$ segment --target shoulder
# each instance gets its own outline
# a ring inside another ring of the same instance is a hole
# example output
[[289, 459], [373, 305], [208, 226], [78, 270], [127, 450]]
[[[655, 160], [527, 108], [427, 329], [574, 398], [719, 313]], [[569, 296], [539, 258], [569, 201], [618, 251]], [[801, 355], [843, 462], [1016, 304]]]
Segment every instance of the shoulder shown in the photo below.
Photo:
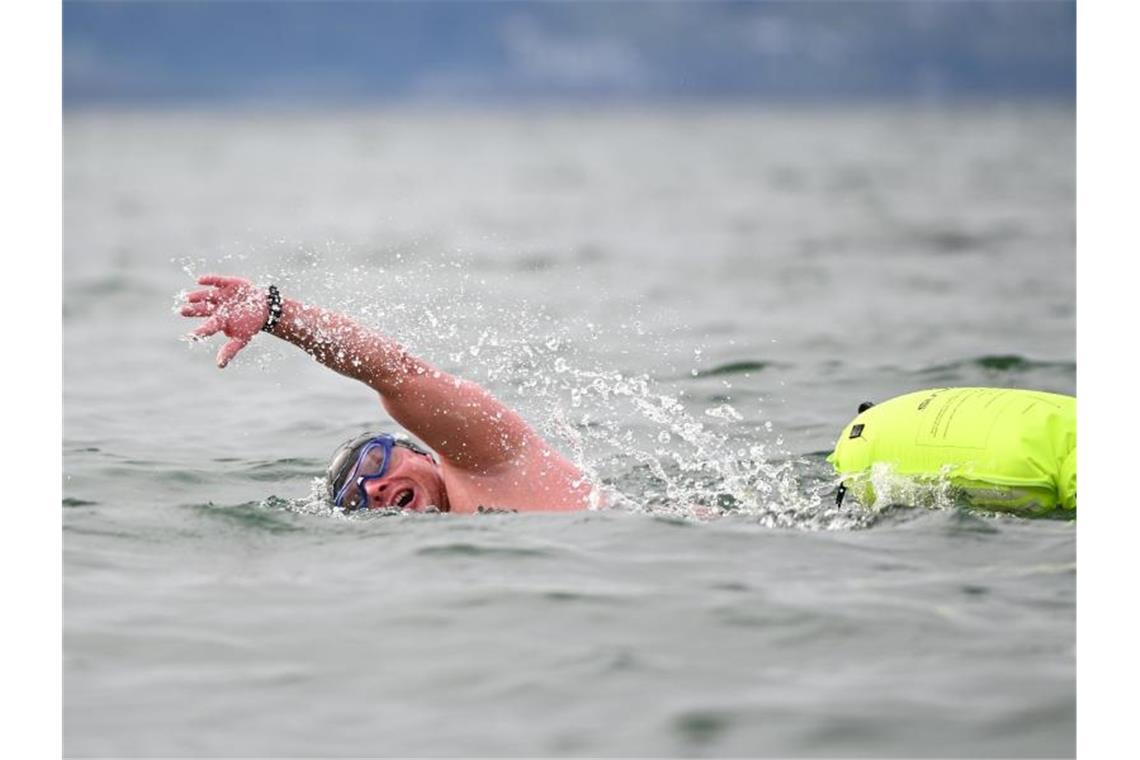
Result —
[[460, 467], [445, 460], [440, 465], [452, 512], [476, 512], [479, 507], [525, 511], [557, 511], [589, 508], [591, 504], [592, 485], [576, 466], [553, 449], [543, 446], [507, 462], [499, 463], [482, 471], [468, 467]]

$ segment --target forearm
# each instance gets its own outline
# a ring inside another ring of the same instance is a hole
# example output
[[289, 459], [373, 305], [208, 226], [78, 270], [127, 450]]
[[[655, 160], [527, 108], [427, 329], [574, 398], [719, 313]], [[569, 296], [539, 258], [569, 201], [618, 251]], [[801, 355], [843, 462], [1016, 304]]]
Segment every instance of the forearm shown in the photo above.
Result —
[[402, 346], [383, 335], [360, 325], [348, 317], [290, 299], [282, 299], [282, 315], [270, 334], [296, 345], [322, 364], [345, 376], [361, 381], [384, 395], [394, 393], [407, 377], [425, 373], [429, 367], [408, 354]]
[[488, 468], [509, 461], [521, 453], [526, 445], [540, 440], [523, 419], [476, 384], [456, 378], [411, 355], [399, 343], [342, 315], [285, 298], [281, 318], [271, 331], [273, 335], [294, 344], [330, 369], [364, 383], [379, 393], [385, 407], [394, 419], [458, 466]]

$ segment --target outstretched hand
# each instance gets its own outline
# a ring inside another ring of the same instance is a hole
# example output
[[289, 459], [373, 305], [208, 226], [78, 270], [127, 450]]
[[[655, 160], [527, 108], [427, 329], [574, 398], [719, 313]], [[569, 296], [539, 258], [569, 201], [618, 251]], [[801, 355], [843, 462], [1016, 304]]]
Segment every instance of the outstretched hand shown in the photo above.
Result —
[[189, 293], [180, 312], [185, 317], [206, 317], [205, 322], [189, 334], [195, 340], [206, 338], [220, 331], [230, 339], [217, 353], [217, 366], [223, 369], [249, 342], [265, 325], [269, 314], [269, 307], [266, 292], [243, 278], [214, 275], [198, 277], [197, 284], [211, 287]]

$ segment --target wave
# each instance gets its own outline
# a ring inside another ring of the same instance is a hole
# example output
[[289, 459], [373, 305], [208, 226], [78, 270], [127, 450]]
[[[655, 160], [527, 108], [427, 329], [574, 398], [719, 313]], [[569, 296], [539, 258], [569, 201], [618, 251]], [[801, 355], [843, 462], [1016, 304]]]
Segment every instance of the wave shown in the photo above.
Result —
[[985, 251], [1021, 238], [1025, 235], [1025, 231], [1021, 226], [1010, 224], [1003, 224], [979, 229], [968, 229], [960, 227], [938, 226], [911, 229], [904, 232], [905, 237], [927, 250], [937, 254], [958, 254]]
[[431, 545], [420, 548], [415, 553], [421, 556], [451, 556], [474, 557], [493, 556], [516, 557], [543, 557], [552, 556], [553, 552], [543, 549], [500, 545], [494, 546], [477, 544], [469, 542], [451, 542], [451, 543]]
[[266, 502], [254, 501], [230, 506], [216, 505], [212, 502], [189, 505], [189, 508], [200, 514], [221, 520], [243, 529], [251, 529], [276, 534], [297, 532], [304, 530], [294, 523], [290, 517], [292, 510], [283, 509], [280, 501], [271, 497]]
[[958, 361], [924, 368], [917, 370], [917, 374], [931, 374], [976, 369], [1003, 372], [1023, 372], [1040, 369], [1051, 370], [1062, 370], [1072, 372], [1076, 372], [1076, 361], [1048, 361], [1031, 359], [1015, 354], [994, 354], [963, 359]]
[[323, 472], [326, 462], [309, 457], [285, 457], [276, 459], [248, 462], [242, 471], [234, 472], [237, 476], [247, 480], [263, 482], [272, 482], [291, 477], [304, 477]]
[[696, 371], [692, 376], [699, 378], [726, 375], [731, 375], [762, 371], [771, 368], [788, 366], [773, 361], [751, 360], [742, 360], [719, 365], [708, 369]]

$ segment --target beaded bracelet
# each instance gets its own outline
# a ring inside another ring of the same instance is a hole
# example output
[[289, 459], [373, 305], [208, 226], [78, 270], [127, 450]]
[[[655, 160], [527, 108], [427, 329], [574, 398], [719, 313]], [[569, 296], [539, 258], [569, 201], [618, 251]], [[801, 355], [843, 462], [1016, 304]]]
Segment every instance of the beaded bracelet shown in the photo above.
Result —
[[283, 312], [282, 301], [278, 288], [274, 285], [268, 285], [268, 299], [269, 313], [266, 321], [264, 325], [261, 329], [266, 332], [271, 332], [281, 317]]

